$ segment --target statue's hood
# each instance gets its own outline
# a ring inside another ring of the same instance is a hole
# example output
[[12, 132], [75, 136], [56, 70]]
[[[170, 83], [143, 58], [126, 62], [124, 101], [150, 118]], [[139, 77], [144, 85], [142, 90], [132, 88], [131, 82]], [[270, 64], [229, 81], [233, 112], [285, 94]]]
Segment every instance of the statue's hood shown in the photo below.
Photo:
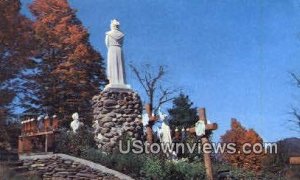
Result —
[[117, 40], [118, 40], [124, 37], [124, 34], [121, 32], [117, 30], [112, 30], [106, 33], [106, 34], [112, 37]]

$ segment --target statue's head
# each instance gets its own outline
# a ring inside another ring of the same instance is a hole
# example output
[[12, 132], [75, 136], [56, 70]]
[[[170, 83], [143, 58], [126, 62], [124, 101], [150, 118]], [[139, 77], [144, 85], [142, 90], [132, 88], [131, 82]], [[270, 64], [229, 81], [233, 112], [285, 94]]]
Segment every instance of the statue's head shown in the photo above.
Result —
[[37, 118], [37, 121], [40, 121], [44, 119], [44, 117], [45, 116], [41, 115]]
[[110, 26], [111, 30], [115, 30], [119, 29], [120, 23], [120, 22], [115, 19], [111, 20], [111, 25]]
[[165, 121], [167, 118], [167, 114], [165, 114], [162, 112], [160, 107], [159, 106], [158, 112], [159, 118], [163, 121]]
[[75, 120], [75, 121], [79, 119], [79, 114], [76, 112], [75, 114], [74, 112], [72, 116], [73, 120]]

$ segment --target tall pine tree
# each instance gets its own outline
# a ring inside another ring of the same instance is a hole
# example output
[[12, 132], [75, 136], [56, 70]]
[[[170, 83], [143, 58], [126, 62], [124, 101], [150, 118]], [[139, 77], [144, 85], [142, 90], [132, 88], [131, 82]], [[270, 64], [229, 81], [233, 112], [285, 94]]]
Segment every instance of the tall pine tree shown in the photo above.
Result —
[[35, 36], [38, 42], [36, 57], [37, 66], [34, 73], [29, 77], [30, 82], [26, 85], [31, 88], [31, 93], [35, 94], [35, 97], [27, 96], [27, 102], [34, 105], [32, 109], [37, 109], [49, 114], [58, 114], [64, 121], [63, 125], [68, 125], [72, 113], [77, 112], [85, 119], [85, 123], [91, 124], [91, 100], [94, 95], [99, 92], [106, 81], [105, 71], [103, 65], [103, 59], [100, 54], [92, 47], [89, 41], [89, 34], [80, 21], [76, 16], [76, 12], [71, 8], [66, 0], [34, 0], [30, 7], [32, 13], [36, 19], [34, 25]]
[[173, 107], [170, 109], [168, 111], [170, 115], [170, 120], [171, 118], [170, 124], [172, 128], [177, 127], [181, 128], [184, 127], [188, 127], [192, 126], [196, 123], [198, 118], [197, 115], [197, 110], [195, 107], [191, 107], [194, 105], [193, 104], [187, 95], [185, 95], [182, 93], [180, 93], [178, 97], [176, 97], [173, 101]]

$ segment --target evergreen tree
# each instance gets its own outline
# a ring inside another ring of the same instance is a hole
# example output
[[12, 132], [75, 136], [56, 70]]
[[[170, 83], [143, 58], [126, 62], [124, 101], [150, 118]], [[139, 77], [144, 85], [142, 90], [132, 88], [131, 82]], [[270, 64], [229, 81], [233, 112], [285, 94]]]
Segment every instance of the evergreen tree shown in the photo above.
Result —
[[29, 80], [27, 86], [35, 96], [28, 96], [24, 99], [31, 105], [35, 105], [28, 110], [41, 110], [45, 113], [52, 114], [58, 114], [63, 121], [65, 126], [68, 126], [71, 119], [71, 114], [77, 111], [87, 124], [91, 124], [91, 100], [93, 96], [99, 92], [101, 87], [105, 84], [106, 80], [103, 64], [103, 59], [99, 53], [93, 48], [89, 41], [89, 34], [80, 21], [76, 16], [76, 12], [71, 8], [66, 0], [34, 0], [30, 7], [32, 13], [36, 19], [34, 25], [35, 36], [38, 42], [38, 46], [36, 54], [36, 58], [37, 66], [34, 73], [28, 77]]
[[171, 119], [170, 124], [172, 128], [177, 127], [181, 127], [179, 128], [186, 127], [190, 127], [194, 125], [197, 121], [198, 119], [197, 114], [197, 110], [195, 107], [191, 107], [194, 105], [193, 104], [187, 95], [185, 95], [182, 93], [180, 93], [178, 97], [176, 97], [173, 101], [173, 106], [172, 108], [168, 110]]

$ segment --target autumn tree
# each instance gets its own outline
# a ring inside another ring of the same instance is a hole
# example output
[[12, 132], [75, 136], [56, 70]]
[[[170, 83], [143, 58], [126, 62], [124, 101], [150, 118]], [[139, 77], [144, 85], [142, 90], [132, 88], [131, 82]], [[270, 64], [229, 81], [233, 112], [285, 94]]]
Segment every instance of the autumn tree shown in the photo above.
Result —
[[198, 119], [197, 114], [197, 108], [195, 107], [193, 107], [193, 103], [189, 98], [189, 96], [185, 95], [182, 93], [180, 93], [179, 96], [175, 97], [173, 100], [173, 107], [169, 109], [168, 110], [170, 117], [170, 125], [173, 127], [181, 127], [179, 128], [185, 127], [189, 127], [193, 125], [197, 122]]
[[67, 0], [34, 0], [30, 7], [30, 9], [35, 18], [34, 27], [35, 36], [38, 42], [38, 47], [35, 55], [37, 66], [33, 73], [27, 79], [28, 95], [23, 102], [28, 102], [27, 105], [31, 105], [30, 110], [41, 110], [45, 113], [52, 114], [58, 114], [63, 121], [63, 125], [68, 125], [72, 113], [78, 112], [85, 122], [91, 124], [91, 100], [94, 95], [99, 92], [101, 87], [105, 84], [106, 80], [105, 73], [103, 66], [103, 59], [99, 53], [93, 48], [89, 41], [89, 35], [87, 31], [83, 26], [81, 22], [76, 16], [76, 11], [69, 6]]
[[[231, 124], [231, 129], [227, 131], [226, 132], [222, 137], [221, 135], [221, 142], [226, 144], [230, 143], [234, 143], [236, 152], [234, 153], [229, 153], [233, 151], [229, 150], [223, 154], [222, 155], [224, 160], [229, 163], [237, 167], [242, 168], [249, 170], [256, 171], [256, 172], [261, 170], [263, 158], [264, 158], [263, 152], [259, 154], [256, 154], [253, 150], [249, 154], [248, 150], [252, 150], [252, 148], [255, 143], [262, 145], [263, 141], [261, 137], [252, 129], [247, 129], [241, 125], [242, 124], [235, 119], [232, 119]], [[243, 146], [245, 143], [249, 143], [252, 147], [246, 148], [247, 152], [243, 150]], [[257, 146], [254, 146], [258, 151], [260, 147]]]
[[142, 65], [141, 67], [134, 66], [133, 64], [130, 64], [130, 68], [145, 91], [147, 96], [147, 103], [149, 103], [151, 110], [155, 113], [157, 112], [160, 106], [174, 99], [174, 95], [177, 91], [176, 89], [170, 88], [165, 86], [163, 80], [166, 74], [166, 67], [164, 66], [159, 66], [158, 69], [157, 69], [149, 64]]
[[10, 113], [11, 104], [16, 96], [19, 84], [17, 78], [19, 78], [21, 71], [32, 65], [31, 56], [31, 51], [33, 47], [32, 35], [32, 31], [31, 26], [32, 24], [30, 20], [20, 14], [20, 9], [21, 5], [19, 0], [13, 0], [5, 1], [1, 0], [0, 3], [0, 122], [3, 126], [4, 121]]
[[5, 1], [1, 0], [0, 3], [0, 135], [1, 133], [0, 142], [0, 149], [11, 149], [12, 143], [14, 144], [12, 136], [16, 136], [19, 134], [16, 127], [13, 132], [8, 131], [7, 127], [9, 127], [7, 119], [12, 115], [11, 109], [13, 105], [12, 105], [19, 91], [20, 81], [18, 80], [22, 71], [28, 67], [32, 65], [31, 56], [32, 45], [34, 44], [32, 40], [32, 36], [31, 21], [20, 14], [20, 9], [21, 5], [19, 0], [15, 0]]

